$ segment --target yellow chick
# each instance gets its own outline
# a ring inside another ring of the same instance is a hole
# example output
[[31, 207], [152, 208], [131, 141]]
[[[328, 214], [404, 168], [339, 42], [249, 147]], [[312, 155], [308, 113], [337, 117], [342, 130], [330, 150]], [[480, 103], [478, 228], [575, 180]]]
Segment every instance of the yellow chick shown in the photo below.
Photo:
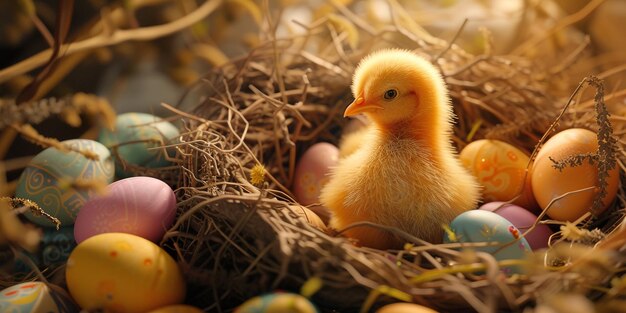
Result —
[[[361, 144], [354, 152], [341, 159], [321, 193], [320, 200], [332, 212], [330, 226], [339, 230], [355, 222], [368, 221], [397, 228], [432, 243], [441, 243], [443, 232], [442, 224], [447, 224], [460, 213], [475, 208], [480, 195], [479, 186], [475, 178], [464, 169], [451, 142], [453, 114], [445, 83], [436, 68], [429, 62], [409, 51], [393, 49], [375, 52], [361, 61], [353, 77], [352, 91], [355, 99], [345, 110], [344, 117], [364, 113], [371, 122], [366, 134], [361, 137]], [[381, 249], [402, 248], [405, 242], [388, 232], [371, 227], [361, 226], [345, 231], [346, 235], [357, 240], [359, 245]]]

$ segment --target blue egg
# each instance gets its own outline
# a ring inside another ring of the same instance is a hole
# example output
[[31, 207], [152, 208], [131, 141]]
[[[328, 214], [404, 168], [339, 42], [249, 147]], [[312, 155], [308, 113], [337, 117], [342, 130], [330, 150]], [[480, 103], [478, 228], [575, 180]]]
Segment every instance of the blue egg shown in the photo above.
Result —
[[172, 164], [166, 156], [174, 157], [175, 153], [172, 149], [167, 150], [167, 155], [163, 149], [159, 149], [158, 147], [170, 144], [176, 141], [180, 134], [177, 128], [173, 124], [153, 115], [144, 113], [127, 113], [117, 116], [114, 130], [102, 129], [97, 140], [112, 150], [117, 149], [117, 155], [113, 154], [116, 159], [116, 177], [123, 178], [133, 176], [131, 171], [124, 164], [141, 167], [154, 168], [164, 167]]
[[[77, 214], [87, 199], [93, 194], [92, 190], [71, 188], [70, 183], [78, 179], [85, 180], [97, 180], [106, 185], [112, 182], [114, 174], [114, 164], [109, 150], [103, 145], [96, 141], [84, 139], [74, 139], [61, 142], [75, 150], [90, 151], [98, 155], [98, 160], [92, 160], [79, 153], [73, 151], [64, 152], [52, 147], [44, 150], [34, 157], [19, 178], [16, 190], [15, 197], [28, 199], [34, 202], [47, 213], [57, 218], [61, 221], [62, 226], [68, 226], [73, 224]], [[24, 214], [31, 221], [42, 226], [55, 226], [52, 222], [44, 217], [36, 215], [29, 211]]]
[[[521, 237], [521, 233], [510, 221], [495, 213], [483, 210], [472, 210], [463, 213], [458, 216], [451, 222], [450, 227], [456, 238], [450, 238], [450, 234], [446, 233], [444, 236], [444, 242], [448, 243], [455, 242], [465, 243], [496, 242], [500, 244], [483, 247], [475, 247], [476, 251], [480, 251], [492, 254], [497, 261], [513, 259], [517, 260], [524, 259], [527, 253], [531, 253], [531, 249], [526, 239]], [[509, 274], [514, 273], [523, 273], [522, 267], [517, 266], [503, 267], [504, 272]], [[506, 247], [502, 246], [514, 242]]]

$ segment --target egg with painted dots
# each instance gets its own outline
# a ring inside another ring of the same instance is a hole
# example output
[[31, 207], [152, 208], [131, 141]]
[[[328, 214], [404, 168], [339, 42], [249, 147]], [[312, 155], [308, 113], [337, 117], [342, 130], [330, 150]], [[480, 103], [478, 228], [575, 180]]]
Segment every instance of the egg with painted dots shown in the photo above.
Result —
[[462, 149], [459, 158], [463, 165], [475, 176], [482, 187], [483, 199], [486, 202], [497, 201], [508, 201], [514, 198], [521, 192], [521, 196], [514, 203], [530, 210], [536, 212], [538, 208], [530, 186], [530, 175], [525, 175], [526, 170], [529, 160], [529, 156], [517, 148], [503, 141], [482, 139], [472, 142]]
[[75, 303], [71, 299], [65, 290], [55, 285], [41, 282], [25, 282], [7, 288], [0, 291], [0, 312], [7, 313], [51, 313], [78, 312], [79, 310]]
[[173, 258], [157, 245], [143, 238], [128, 233], [104, 233], [89, 238], [79, 244], [71, 254], [68, 260], [66, 270], [66, 282], [71, 295], [82, 309], [89, 311], [100, 309], [106, 311], [124, 313], [145, 312], [169, 305], [181, 304], [185, 297], [185, 283], [181, 272]]
[[[77, 189], [72, 187], [71, 183], [77, 180], [95, 180], [105, 185], [113, 181], [114, 175], [114, 164], [109, 150], [99, 142], [85, 139], [74, 139], [60, 142], [72, 151], [63, 152], [53, 147], [48, 148], [39, 153], [32, 159], [19, 178], [15, 193], [16, 197], [32, 200], [44, 211], [54, 217], [58, 218], [63, 226], [68, 226], [74, 224], [76, 216], [86, 201], [93, 195], [93, 191], [88, 189]], [[43, 216], [35, 215], [28, 211], [24, 215], [33, 222], [42, 226], [55, 226], [52, 222]], [[91, 159], [75, 151], [89, 151], [97, 158]]]
[[[294, 195], [299, 204], [307, 206], [320, 202], [319, 197], [322, 188], [328, 181], [331, 168], [337, 164], [339, 157], [339, 149], [331, 143], [321, 142], [315, 144], [308, 148], [300, 158], [295, 169], [293, 188]], [[318, 205], [309, 208], [323, 219], [327, 219], [329, 214], [327, 209]]]

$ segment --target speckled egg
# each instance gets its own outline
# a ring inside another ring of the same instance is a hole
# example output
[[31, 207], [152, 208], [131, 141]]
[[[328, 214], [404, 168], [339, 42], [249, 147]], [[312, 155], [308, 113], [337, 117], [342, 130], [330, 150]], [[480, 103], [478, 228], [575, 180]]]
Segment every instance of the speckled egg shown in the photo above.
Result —
[[[451, 222], [450, 226], [455, 238], [450, 238], [450, 234], [446, 232], [444, 238], [444, 242], [449, 243], [453, 242], [468, 243], [493, 242], [498, 245], [472, 248], [478, 251], [486, 252], [492, 254], [496, 260], [518, 259], [524, 259], [527, 253], [532, 251], [526, 239], [520, 237], [520, 232], [512, 223], [496, 213], [484, 210], [470, 210], [459, 215]], [[504, 273], [518, 273], [522, 272], [522, 268], [515, 266], [503, 268]], [[503, 248], [503, 245], [513, 242], [516, 241], [512, 244]]]
[[66, 291], [59, 287], [51, 284], [46, 284], [42, 282], [27, 282], [12, 286], [0, 291], [0, 312], [7, 313], [58, 313], [79, 312], [79, 309], [69, 296]]
[[[465, 147], [460, 153], [459, 158], [463, 165], [475, 176], [482, 187], [483, 198], [485, 202], [498, 201], [509, 201], [519, 194], [524, 186], [522, 196], [515, 201], [515, 203], [533, 210], [536, 206], [532, 191], [529, 184], [524, 179], [529, 157], [523, 152], [510, 144], [496, 140], [488, 140], [484, 139], [472, 142]], [[531, 176], [527, 176], [528, 182]]]
[[427, 307], [416, 304], [410, 303], [395, 303], [393, 304], [386, 305], [375, 312], [378, 313], [436, 313], [438, 312]]
[[[493, 212], [503, 217], [509, 221], [522, 233], [526, 232], [535, 222], [537, 220], [537, 216], [525, 209], [519, 206], [511, 204], [505, 204], [502, 202], [492, 202], [482, 205], [479, 209]], [[549, 238], [553, 233], [547, 225], [543, 224], [538, 224], [533, 231], [529, 233], [524, 237], [528, 242], [533, 251], [534, 250], [548, 247]]]
[[[301, 204], [307, 206], [315, 203], [319, 203], [319, 196], [322, 188], [328, 181], [331, 168], [337, 164], [339, 157], [339, 151], [337, 147], [329, 143], [322, 142], [315, 144], [305, 151], [299, 160], [296, 167], [294, 176], [293, 191], [297, 201]], [[321, 206], [316, 206], [310, 208], [323, 219], [329, 214], [327, 209]]]
[[238, 313], [314, 313], [318, 312], [315, 306], [306, 298], [300, 295], [291, 293], [271, 293], [251, 298], [253, 299], [248, 300], [238, 307], [234, 312]]
[[101, 308], [107, 311], [123, 313], [145, 312], [169, 305], [179, 304], [183, 302], [185, 295], [185, 284], [182, 274], [175, 261], [163, 250], [152, 242], [134, 235], [123, 233], [106, 233], [91, 237], [80, 243], [74, 250], [67, 261], [66, 276], [67, 285], [71, 295], [84, 310], [91, 310]]
[[[598, 166], [596, 161], [593, 166], [586, 160], [580, 165], [573, 167], [566, 167], [561, 171], [554, 168], [551, 159], [559, 161], [578, 154], [596, 153], [598, 146], [596, 134], [589, 130], [577, 128], [562, 131], [556, 134], [547, 141], [538, 153], [532, 169], [532, 179], [531, 183], [533, 192], [540, 206], [545, 209], [552, 200], [566, 193], [598, 185]], [[590, 210], [596, 190], [591, 190], [570, 195], [557, 201], [548, 209], [547, 214], [550, 218], [556, 220], [573, 222]], [[602, 201], [604, 205], [598, 213], [607, 208], [615, 198], [619, 183], [619, 169], [617, 165], [614, 169], [610, 170], [607, 179], [607, 193]]]
[[123, 179], [110, 184], [105, 195], [93, 197], [87, 201], [77, 216], [74, 228], [74, 234], [77, 242], [79, 243], [92, 236], [103, 233], [114, 232], [120, 232], [133, 234], [155, 242], [159, 241], [165, 232], [173, 224], [176, 213], [176, 198], [172, 189], [164, 182], [155, 178], [138, 176]]
[[192, 306], [186, 305], [171, 305], [173, 306], [168, 306], [164, 307], [148, 312], [149, 313], [202, 313], [204, 312], [200, 309]]
[[[117, 146], [117, 152], [122, 162], [116, 158], [116, 177], [121, 178], [132, 176], [132, 172], [124, 166], [126, 162], [131, 165], [152, 168], [157, 168], [171, 165], [171, 162], [167, 159], [167, 155], [174, 156], [174, 151], [171, 149], [165, 154], [164, 150], [157, 148], [175, 142], [180, 134], [177, 128], [171, 123], [151, 114], [143, 113], [125, 113], [117, 116], [114, 130], [102, 129], [99, 135], [98, 141], [113, 150]], [[117, 157], [114, 152], [114, 157]]]
[[[74, 139], [61, 142], [73, 149], [92, 152], [98, 156], [98, 160], [92, 160], [76, 152], [62, 152], [53, 147], [45, 149], [33, 158], [20, 177], [15, 192], [16, 197], [29, 199], [35, 202], [47, 213], [59, 219], [63, 226], [73, 225], [77, 214], [87, 199], [94, 193], [90, 190], [73, 188], [68, 184], [78, 179], [85, 180], [97, 180], [105, 184], [112, 182], [114, 174], [114, 164], [109, 150], [101, 144], [95, 141], [83, 139]], [[55, 226], [47, 218], [33, 215], [29, 210], [24, 215], [33, 222], [42, 226]]]

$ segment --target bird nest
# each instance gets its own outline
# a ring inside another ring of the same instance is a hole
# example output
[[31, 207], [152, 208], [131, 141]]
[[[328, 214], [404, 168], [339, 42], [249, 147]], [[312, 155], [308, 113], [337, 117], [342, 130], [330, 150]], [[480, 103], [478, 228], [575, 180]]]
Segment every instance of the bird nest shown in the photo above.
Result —
[[[615, 141], [616, 135], [623, 136], [626, 126], [624, 119], [608, 117], [602, 80], [594, 76], [573, 82], [549, 69], [564, 69], [576, 56], [565, 58], [560, 66], [546, 68], [539, 63], [544, 60], [511, 56], [472, 55], [453, 44], [404, 27], [397, 23], [375, 30], [348, 11], [342, 17], [308, 26], [303, 34], [279, 40], [269, 35], [249, 54], [213, 70], [189, 91], [202, 94], [202, 101], [190, 110], [182, 109], [190, 100], [184, 99], [176, 111], [184, 121], [183, 134], [177, 146], [181, 176], [178, 186], [179, 216], [161, 243], [176, 256], [188, 279], [190, 303], [216, 311], [228, 311], [252, 296], [277, 289], [296, 291], [313, 277], [323, 284], [311, 298], [324, 311], [354, 312], [367, 310], [392, 301], [410, 301], [445, 311], [515, 311], [551, 301], [558, 295], [584, 295], [612, 308], [622, 292], [619, 277], [625, 254], [619, 252], [624, 243], [612, 231], [618, 232], [626, 197], [622, 182], [617, 201], [606, 212], [576, 225], [566, 223], [552, 239], [550, 250], [534, 253], [525, 275], [504, 276], [499, 270], [500, 264], [489, 254], [459, 252], [459, 244], [430, 244], [394, 228], [364, 222], [352, 227], [378, 227], [402, 237], [410, 244], [400, 251], [383, 251], [356, 246], [341, 236], [341, 230], [321, 230], [304, 220], [290, 189], [294, 182], [294, 170], [299, 156], [308, 146], [321, 141], [336, 143], [347, 120], [342, 117], [343, 108], [353, 99], [350, 90], [351, 77], [357, 62], [371, 51], [388, 47], [410, 49], [432, 61], [442, 72], [449, 89], [455, 113], [454, 141], [459, 151], [471, 140], [483, 138], [499, 139], [510, 143], [534, 156], [537, 149], [553, 131], [574, 127], [585, 127], [598, 132], [600, 147], [595, 159], [601, 164], [601, 172], [618, 165], [624, 179], [624, 140]], [[353, 39], [354, 33], [362, 34], [357, 44]]]

